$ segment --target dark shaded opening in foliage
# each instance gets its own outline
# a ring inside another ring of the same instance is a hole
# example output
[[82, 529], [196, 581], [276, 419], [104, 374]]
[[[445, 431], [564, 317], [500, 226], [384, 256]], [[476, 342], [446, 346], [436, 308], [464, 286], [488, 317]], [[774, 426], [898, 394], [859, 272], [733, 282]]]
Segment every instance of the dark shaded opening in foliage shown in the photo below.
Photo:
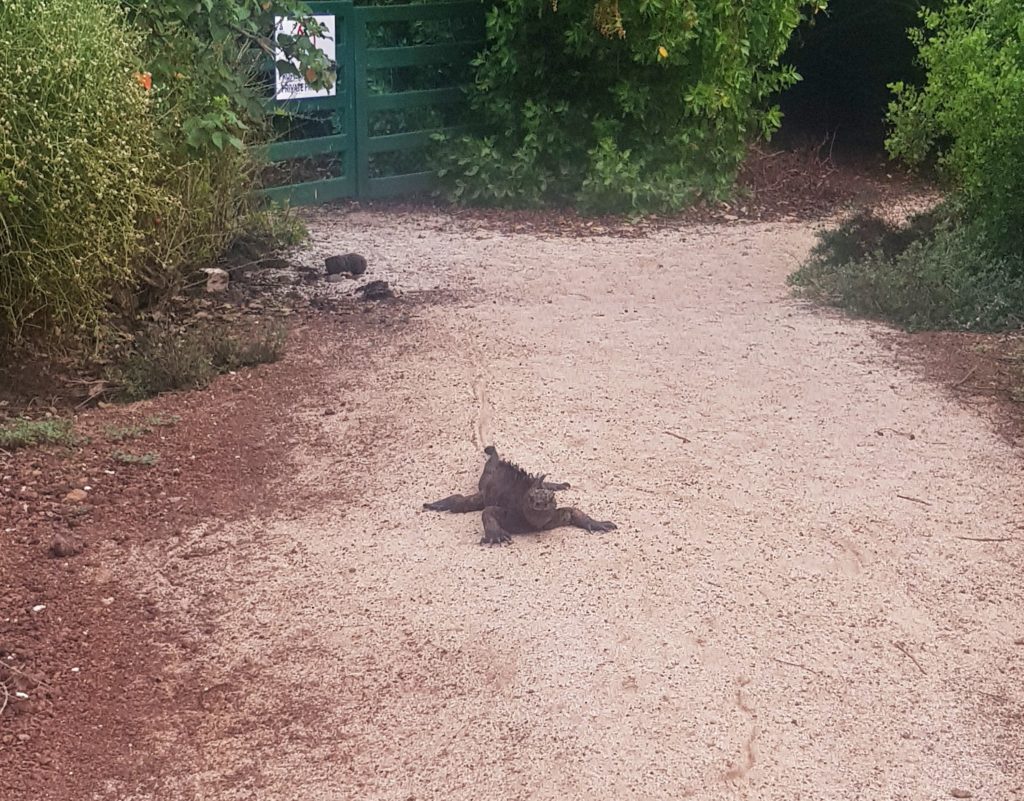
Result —
[[827, 12], [818, 14], [797, 29], [783, 58], [784, 63], [794, 66], [804, 79], [782, 94], [778, 101], [784, 114], [782, 127], [773, 141], [786, 148], [820, 143], [828, 137], [833, 158], [883, 154], [886, 131], [885, 115], [891, 95], [887, 84], [897, 81], [920, 83], [924, 76], [915, 61], [916, 51], [907, 35], [907, 30], [919, 24], [918, 11], [924, 4], [918, 0], [830, 0]]

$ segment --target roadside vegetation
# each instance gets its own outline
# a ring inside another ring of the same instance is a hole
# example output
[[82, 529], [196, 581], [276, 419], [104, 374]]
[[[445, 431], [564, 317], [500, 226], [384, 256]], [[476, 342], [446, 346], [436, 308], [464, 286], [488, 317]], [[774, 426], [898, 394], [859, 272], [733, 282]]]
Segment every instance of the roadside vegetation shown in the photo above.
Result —
[[444, 142], [438, 160], [449, 198], [458, 203], [522, 207], [571, 204], [583, 211], [641, 213], [679, 210], [698, 201], [728, 197], [751, 138], [771, 136], [782, 120], [773, 97], [800, 79], [795, 70], [779, 62], [797, 25], [826, 6], [821, 0], [756, 0], [742, 4], [718, 0], [621, 3], [617, 0], [507, 0], [494, 6], [486, 15], [487, 45], [474, 61], [475, 79], [470, 96], [473, 123], [479, 130]]
[[170, 326], [153, 326], [137, 337], [130, 351], [108, 370], [107, 376], [116, 397], [129, 401], [138, 400], [169, 391], [205, 388], [217, 375], [245, 367], [278, 361], [283, 354], [287, 331], [281, 324], [271, 323], [240, 330], [224, 325], [204, 325], [180, 331]]
[[1024, 17], [1016, 0], [964, 0], [921, 11], [921, 25], [910, 32], [925, 76], [920, 86], [894, 82], [888, 116], [891, 132], [885, 144], [891, 157], [941, 178], [947, 193], [941, 205], [899, 227], [876, 217], [860, 214], [836, 229], [823, 232], [809, 260], [791, 276], [791, 282], [803, 296], [914, 330], [945, 328], [976, 331], [1014, 330], [1024, 325], [1024, 79]]
[[[160, 0], [13, 0], [0, 5], [0, 360], [41, 352], [91, 360], [124, 400], [206, 384], [219, 372], [279, 358], [286, 333], [142, 324], [181, 292], [195, 273], [231, 252], [250, 253], [301, 239], [301, 226], [261, 201], [262, 152], [275, 134], [264, 104], [275, 16], [304, 17], [307, 35], [278, 41], [312, 86], [329, 86], [335, 73], [308, 39], [319, 31], [300, 0], [234, 0], [171, 4]], [[570, 205], [585, 213], [663, 213], [734, 196], [736, 175], [754, 142], [771, 138], [783, 122], [778, 102], [802, 79], [788, 55], [796, 42], [815, 42], [815, 26], [830, 10], [824, 0], [668, 0], [623, 4], [616, 0], [502, 0], [486, 14], [486, 46], [473, 58], [468, 132], [437, 142], [436, 156], [445, 195], [456, 204], [522, 207]], [[811, 257], [790, 279], [803, 296], [912, 329], [1010, 330], [1024, 321], [1024, 52], [1020, 6], [1013, 0], [884, 3], [832, 0], [836, 15], [861, 32], [884, 28], [889, 44], [917, 9], [921, 22], [908, 36], [919, 60], [913, 75], [889, 85], [887, 151], [892, 158], [941, 180], [948, 193], [942, 205], [900, 227], [863, 214], [822, 235]], [[880, 88], [865, 87], [863, 95], [878, 119]], [[855, 75], [837, 68], [847, 94]], [[828, 51], [833, 28], [820, 38], [819, 54]], [[801, 61], [827, 73], [830, 61]]]
[[[227, 0], [215, 3], [168, 3], [156, 0], [15, 0], [0, 5], [0, 353], [11, 359], [22, 345], [54, 351], [97, 352], [107, 346], [113, 327], [131, 327], [139, 311], [178, 293], [190, 272], [213, 261], [241, 238], [292, 236], [294, 229], [266, 210], [257, 194], [259, 153], [269, 134], [262, 103], [260, 81], [274, 15], [302, 16], [305, 7], [294, 0]], [[331, 71], [306, 38], [282, 43], [287, 54], [295, 55], [315, 85], [331, 79]]]
[[0, 450], [10, 451], [29, 446], [46, 444], [71, 445], [75, 442], [72, 420], [63, 418], [51, 417], [37, 420], [17, 418], [0, 423]]

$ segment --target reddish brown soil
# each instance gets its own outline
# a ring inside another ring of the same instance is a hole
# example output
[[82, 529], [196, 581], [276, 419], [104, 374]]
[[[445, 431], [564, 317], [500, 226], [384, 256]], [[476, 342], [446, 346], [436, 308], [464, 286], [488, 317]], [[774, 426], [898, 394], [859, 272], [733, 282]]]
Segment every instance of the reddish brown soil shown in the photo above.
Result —
[[947, 390], [962, 403], [992, 420], [1008, 441], [1017, 446], [1024, 446], [1024, 333], [996, 334], [976, 334], [956, 332], [923, 332], [912, 334], [886, 334], [880, 336], [889, 348], [894, 349], [901, 360]]
[[[103, 782], [131, 779], [137, 787], [160, 773], [148, 754], [132, 749], [142, 742], [147, 720], [183, 714], [193, 701], [169, 695], [173, 688], [161, 687], [161, 650], [189, 651], [200, 632], [182, 631], [151, 602], [116, 584], [109, 563], [139, 544], [165, 538], [211, 518], [225, 524], [258, 508], [286, 509], [311, 503], [313, 490], [281, 494], [282, 466], [303, 432], [293, 412], [297, 407], [322, 413], [344, 412], [344, 399], [321, 399], [308, 360], [328, 355], [334, 364], [384, 334], [406, 314], [400, 302], [365, 308], [350, 304], [336, 312], [309, 316], [293, 333], [282, 361], [219, 378], [207, 391], [169, 394], [132, 405], [87, 410], [76, 417], [75, 433], [82, 440], [73, 447], [47, 446], [0, 454], [0, 708], [0, 785], [4, 801], [90, 798]], [[80, 555], [55, 558], [49, 548], [58, 534], [83, 547]], [[124, 464], [116, 454], [156, 454], [155, 465]], [[118, 432], [137, 427], [150, 430], [117, 442]], [[87, 494], [83, 502], [66, 499], [75, 488]], [[198, 675], [188, 693], [202, 695]]]

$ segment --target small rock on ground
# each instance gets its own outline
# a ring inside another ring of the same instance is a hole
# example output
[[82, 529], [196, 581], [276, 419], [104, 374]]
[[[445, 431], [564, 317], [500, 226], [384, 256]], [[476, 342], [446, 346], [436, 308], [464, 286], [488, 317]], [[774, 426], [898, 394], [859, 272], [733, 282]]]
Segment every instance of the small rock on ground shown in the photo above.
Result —
[[382, 280], [375, 280], [357, 288], [355, 292], [362, 295], [365, 300], [380, 300], [394, 297], [394, 293], [387, 282]]
[[69, 537], [62, 534], [57, 534], [53, 539], [50, 546], [50, 553], [57, 558], [65, 558], [77, 555], [84, 549], [81, 543]]
[[367, 261], [362, 255], [355, 253], [348, 253], [343, 255], [337, 255], [329, 257], [325, 259], [325, 265], [328, 275], [347, 274], [351, 276], [356, 276], [361, 275], [366, 272], [367, 266]]
[[207, 276], [206, 289], [207, 293], [219, 293], [227, 290], [230, 283], [230, 277], [226, 270], [219, 268], [207, 268], [203, 270]]

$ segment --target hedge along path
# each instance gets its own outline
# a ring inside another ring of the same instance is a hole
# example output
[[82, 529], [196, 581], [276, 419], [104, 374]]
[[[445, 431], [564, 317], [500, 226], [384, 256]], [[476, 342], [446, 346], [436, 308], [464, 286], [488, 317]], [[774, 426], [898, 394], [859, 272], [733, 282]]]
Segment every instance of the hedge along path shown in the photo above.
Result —
[[[160, 799], [221, 798], [388, 799], [647, 799], [947, 797], [955, 790], [990, 799], [1013, 799], [1024, 782], [1021, 672], [1022, 603], [1019, 460], [984, 421], [895, 364], [865, 324], [814, 311], [789, 299], [784, 278], [813, 242], [803, 223], [680, 228], [639, 239], [545, 237], [502, 232], [440, 217], [318, 211], [307, 261], [354, 249], [367, 255], [371, 273], [406, 291], [451, 290], [387, 340], [366, 344], [365, 369], [356, 374], [311, 363], [311, 416], [333, 447], [326, 457], [301, 449], [281, 474], [297, 488], [329, 484], [341, 497], [287, 520], [266, 512], [220, 535], [237, 545], [181, 567], [175, 592], [210, 634], [191, 664], [231, 689], [230, 703], [161, 738], [176, 758], [160, 789]], [[499, 548], [479, 547], [480, 517], [422, 512], [421, 503], [474, 484], [485, 442], [573, 487], [563, 497], [620, 529], [600, 536], [565, 528]], [[348, 412], [324, 417], [317, 407], [343, 401]], [[222, 599], [212, 605], [196, 601], [213, 588]]]

